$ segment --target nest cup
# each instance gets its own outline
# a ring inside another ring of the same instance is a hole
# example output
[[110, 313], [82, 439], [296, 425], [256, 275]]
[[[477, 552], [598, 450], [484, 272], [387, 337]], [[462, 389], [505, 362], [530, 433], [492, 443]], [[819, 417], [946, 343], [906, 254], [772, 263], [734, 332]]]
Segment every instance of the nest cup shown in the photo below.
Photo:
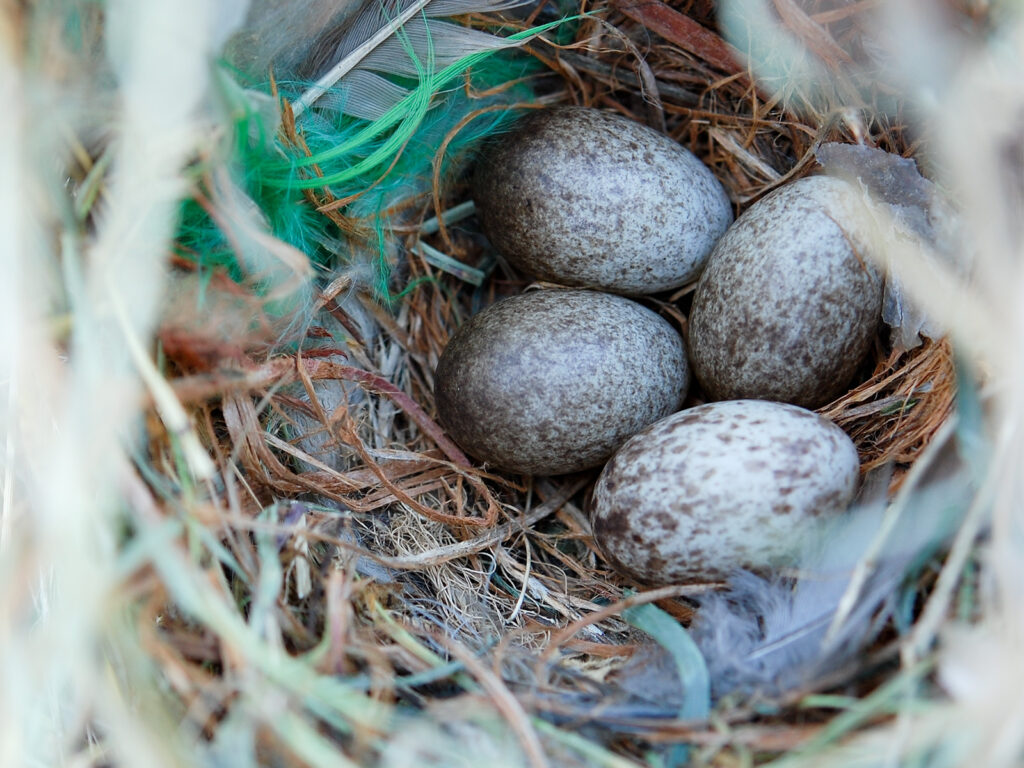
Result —
[[[605, 45], [557, 56], [548, 64], [559, 78], [550, 84], [552, 104], [579, 104], [616, 111], [667, 134], [702, 158], [728, 190], [737, 216], [770, 191], [802, 176], [822, 172], [815, 153], [821, 146], [868, 144], [891, 157], [908, 155], [913, 145], [905, 127], [862, 92], [854, 110], [830, 111], [841, 95], [818, 91], [790, 94], [788, 102], [750, 83], [737, 63], [722, 59], [686, 36], [692, 22], [712, 26], [712, 21], [696, 12], [670, 27], [656, 27], [668, 40], [655, 36], [639, 60], [630, 41], [654, 28], [655, 21], [639, 7], [608, 14], [613, 31], [594, 20], [582, 23], [576, 40], [593, 44], [595, 37]], [[895, 339], [891, 326], [881, 322], [875, 340], [845, 391], [816, 411], [843, 429], [857, 446], [863, 477], [883, 467], [891, 470], [884, 495], [894, 497], [914, 464], [952, 416], [956, 394], [956, 377], [950, 340], [936, 333], [909, 347]], [[531, 566], [539, 574], [571, 573], [569, 588], [621, 597], [623, 587], [643, 588], [611, 570], [587, 539], [588, 525], [582, 514], [591, 476], [537, 480], [515, 478], [543, 498], [561, 498], [558, 492], [578, 494], [554, 516], [537, 525], [538, 537], [560, 542], [545, 555], [532, 551]], [[516, 294], [529, 285], [531, 279], [508, 268], [499, 257], [489, 282], [482, 289], [461, 285], [455, 299], [453, 317], [463, 318], [499, 297]], [[693, 283], [645, 300], [685, 333]], [[461, 232], [440, 231], [437, 246], [474, 264], [480, 243], [471, 225]], [[593, 657], [572, 653], [561, 646], [569, 635], [557, 632], [543, 640], [546, 658], [558, 651], [579, 666], [595, 663]], [[667, 597], [657, 605], [684, 623], [692, 616], [693, 603]], [[682, 70], [693, 74], [689, 89], [659, 78], [651, 73]], [[633, 669], [611, 651], [605, 663], [624, 679], [630, 679]], [[528, 519], [529, 507], [521, 495], [513, 502]], [[623, 61], [635, 62], [637, 75], [630, 77]], [[693, 391], [687, 406], [700, 402], [700, 390]]]
[[[665, 135], [697, 155], [727, 190], [735, 216], [781, 185], [827, 168], [884, 191], [890, 171], [919, 196], [897, 223], [926, 240], [937, 211], [904, 163], [845, 165], [828, 148], [858, 147], [924, 162], [921, 140], [904, 121], [896, 83], [880, 82], [871, 67], [880, 48], [866, 19], [874, 3], [777, 2], [762, 26], [780, 37], [758, 41], [777, 53], [793, 49], [787, 77], [737, 59], [721, 30], [737, 22], [710, 4], [612, 3], [589, 7], [525, 45], [514, 78], [445, 80], [442, 105], [417, 115], [423, 127], [394, 140], [395, 156], [357, 189], [321, 180], [327, 109], [284, 110], [275, 152], [276, 174], [301, 168], [302, 190], [281, 185], [276, 203], [298, 205], [299, 243], [339, 259], [307, 305], [280, 310], [291, 282], [261, 262], [241, 281], [221, 267], [202, 281], [191, 239], [179, 233], [174, 264], [181, 294], [158, 330], [162, 382], [146, 405], [147, 455], [121, 481], [136, 517], [110, 540], [151, 533], [129, 557], [130, 590], [118, 579], [96, 594], [126, 595], [133, 653], [114, 654], [127, 668], [143, 657], [133, 691], [158, 691], [153, 730], [108, 738], [152, 739], [135, 764], [154, 754], [187, 754], [192, 763], [307, 764], [450, 765], [461, 759], [511, 765], [682, 765], [689, 759], [741, 765], [789, 754], [798, 760], [856, 728], [871, 736], [932, 667], [918, 663], [943, 620], [928, 616], [915, 646], [900, 645], [931, 593], [952, 594], [935, 567], [916, 571], [915, 592], [864, 655], [805, 684], [718, 699], [712, 720], [707, 669], [687, 632], [702, 601], [723, 585], [678, 584], [651, 589], [615, 572], [594, 545], [586, 508], [598, 469], [547, 478], [491, 471], [470, 459], [438, 424], [433, 375], [454, 331], [496, 300], [538, 287], [487, 245], [469, 199], [470, 131], [499, 138], [523, 111], [570, 104], [618, 113]], [[849, 434], [878, 498], [896, 499], [919, 461], [951, 423], [958, 383], [951, 342], [939, 333], [911, 345], [920, 323], [906, 322], [897, 338], [884, 323], [847, 390], [817, 411]], [[197, 181], [188, 207], [221, 227], [217, 252], [271, 253], [301, 278], [313, 270], [296, 248], [267, 237], [249, 199], [228, 200], [213, 172]], [[695, 282], [640, 299], [685, 336]], [[68, 184], [93, 192], [107, 162], [78, 146], [87, 160], [68, 173]], [[86, 707], [68, 720], [117, 722], [126, 707]], [[523, 22], [504, 17], [507, 32], [563, 17], [542, 3]], [[86, 726], [64, 742], [93, 745], [108, 732]], [[197, 319], [188, 313], [197, 294], [217, 310]], [[465, 22], [478, 28], [499, 22], [492, 12]], [[322, 40], [325, 61], [335, 53], [336, 33]], [[366, 150], [367, 156], [390, 146], [383, 133]], [[958, 607], [970, 614], [972, 575]], [[698, 404], [704, 395], [693, 386], [683, 407]], [[953, 10], [966, 28], [973, 12]], [[404, 89], [418, 70], [396, 77]], [[452, 40], [451, 29], [427, 40]]]

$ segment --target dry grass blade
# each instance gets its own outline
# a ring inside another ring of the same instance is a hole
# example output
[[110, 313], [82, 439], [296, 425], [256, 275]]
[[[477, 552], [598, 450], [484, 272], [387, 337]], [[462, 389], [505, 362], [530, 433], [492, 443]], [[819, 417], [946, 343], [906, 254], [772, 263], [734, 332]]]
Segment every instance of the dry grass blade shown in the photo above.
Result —
[[580, 481], [573, 485], [568, 485], [557, 491], [552, 498], [525, 514], [522, 519], [495, 527], [487, 534], [402, 558], [380, 556], [369, 552], [365, 553], [385, 566], [400, 569], [414, 569], [436, 565], [475, 554], [503, 541], [514, 535], [528, 530], [533, 526], [555, 512], [577, 492], [583, 487], [586, 481]]
[[490, 670], [465, 648], [451, 638], [439, 636], [438, 641], [458, 660], [463, 664], [471, 675], [477, 680], [511, 724], [521, 743], [532, 768], [547, 768], [550, 764], [546, 757], [545, 752], [528, 716], [519, 701], [514, 697], [500, 677]]
[[956, 391], [956, 379], [950, 341], [928, 341], [920, 347], [905, 354], [892, 354], [880, 361], [873, 376], [824, 408], [818, 412], [846, 429], [861, 451], [862, 471], [866, 473], [878, 467], [892, 464], [900, 468], [893, 481], [898, 485], [906, 467], [914, 461], [952, 414]]

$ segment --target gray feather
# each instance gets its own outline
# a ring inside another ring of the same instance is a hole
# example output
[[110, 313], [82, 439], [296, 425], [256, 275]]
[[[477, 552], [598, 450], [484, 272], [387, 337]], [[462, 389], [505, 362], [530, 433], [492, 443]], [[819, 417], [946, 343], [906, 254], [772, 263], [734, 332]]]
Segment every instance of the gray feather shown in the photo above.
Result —
[[[921, 175], [914, 160], [871, 147], [838, 143], [823, 143], [816, 151], [816, 157], [827, 173], [857, 183], [890, 212], [894, 225], [921, 238], [931, 247], [934, 256], [964, 276], [966, 268], [960, 219], [954, 208], [935, 184]], [[939, 339], [943, 332], [940, 326], [919, 307], [907, 292], [898, 274], [891, 270], [887, 277], [883, 306], [883, 320], [891, 327], [890, 337], [895, 350], [907, 350], [919, 346], [924, 338]]]
[[[325, 55], [314, 62], [317, 83], [292, 104], [296, 117], [330, 92], [341, 95], [332, 104], [344, 104], [346, 113], [358, 116], [365, 114], [381, 114], [410, 92], [399, 86], [393, 89], [376, 89], [372, 94], [372, 104], [362, 104], [362, 91], [348, 85], [351, 75], [359, 71], [414, 79], [437, 71], [473, 53], [518, 44], [475, 29], [432, 19], [476, 12], [494, 12], [522, 5], [527, 0], [370, 0], [351, 21]], [[386, 95], [393, 99], [389, 105], [384, 100]]]
[[[226, 46], [225, 55], [232, 65], [254, 81], [267, 78], [272, 68], [278, 81], [314, 80], [318, 83], [292, 105], [297, 117], [316, 101], [327, 110], [375, 121], [409, 93], [409, 89], [386, 78], [393, 76], [417, 79], [428, 64], [436, 71], [474, 52], [518, 44], [484, 32], [437, 19], [479, 12], [497, 12], [523, 5], [529, 0], [306, 0], [299, 12], [291, 0], [253, 0], [241, 29], [236, 32]], [[394, 23], [408, 10], [411, 16], [401, 23]]]
[[970, 484], [965, 470], [955, 459], [938, 463], [949, 471], [923, 486], [905, 503], [880, 549], [851, 609], [842, 614], [840, 625], [833, 627], [841, 602], [849, 589], [856, 566], [876, 542], [888, 508], [885, 502], [866, 500], [842, 518], [822, 528], [802, 552], [793, 575], [766, 578], [741, 570], [730, 579], [728, 590], [699, 598], [701, 607], [691, 631], [706, 660], [716, 698], [733, 691], [776, 695], [808, 685], [822, 676], [845, 665], [876, 638], [894, 612], [905, 578], [949, 540], [970, 497]]
[[357, 70], [352, 72], [347, 76], [343, 87], [336, 88], [322, 97], [319, 103], [321, 111], [347, 114], [357, 118], [372, 121], [379, 119], [394, 105], [408, 94], [408, 90], [370, 71]]

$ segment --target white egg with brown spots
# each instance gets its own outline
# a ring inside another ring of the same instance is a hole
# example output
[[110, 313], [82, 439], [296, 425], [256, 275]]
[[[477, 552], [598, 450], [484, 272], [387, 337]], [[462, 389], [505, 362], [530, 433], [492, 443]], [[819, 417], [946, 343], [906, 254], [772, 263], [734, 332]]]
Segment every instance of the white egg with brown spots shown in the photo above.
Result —
[[521, 473], [548, 475], [571, 472], [599, 465], [631, 435], [682, 406], [690, 380], [682, 338], [668, 322], [646, 307], [620, 296], [584, 290], [539, 290], [502, 300], [471, 318], [451, 339], [439, 361], [435, 375], [435, 398], [441, 422], [462, 449], [494, 467]]
[[592, 496], [591, 518], [595, 540], [610, 564], [633, 579], [652, 584], [717, 581], [740, 568], [763, 572], [789, 564], [810, 524], [841, 513], [849, 506], [857, 486], [859, 463], [856, 447], [841, 429], [814, 413], [792, 405], [756, 400], [738, 400], [710, 403], [673, 414], [640, 432], [624, 444], [603, 469]]
[[530, 275], [565, 285], [595, 288], [623, 294], [645, 294], [672, 289], [698, 277], [714, 244], [733, 220], [731, 204], [720, 182], [696, 156], [667, 136], [623, 116], [583, 107], [560, 107], [536, 112], [523, 119], [512, 133], [494, 140], [478, 161], [473, 183], [473, 196], [485, 235], [507, 260]]
[[801, 179], [776, 190], [743, 213], [715, 246], [695, 291], [689, 322], [690, 353], [696, 376], [710, 400], [752, 398], [788, 402], [810, 408], [820, 407], [845, 391], [873, 345], [881, 319], [883, 281], [870, 256], [874, 245], [854, 188], [843, 180], [821, 176]]

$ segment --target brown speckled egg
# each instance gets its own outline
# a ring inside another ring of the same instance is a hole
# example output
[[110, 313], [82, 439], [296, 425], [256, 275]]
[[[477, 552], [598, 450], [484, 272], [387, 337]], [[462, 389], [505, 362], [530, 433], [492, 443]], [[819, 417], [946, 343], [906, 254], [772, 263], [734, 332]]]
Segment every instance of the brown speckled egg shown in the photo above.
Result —
[[823, 405], [844, 391], [871, 347], [880, 322], [884, 282], [870, 260], [867, 239], [859, 234], [857, 206], [845, 181], [821, 176], [801, 179], [771, 193], [740, 216], [715, 247], [698, 284], [689, 321], [689, 343], [694, 371], [709, 399], [755, 398], [788, 402], [811, 408]]
[[472, 191], [483, 228], [495, 248], [517, 267], [540, 278], [567, 285], [597, 288], [623, 294], [646, 294], [673, 288], [698, 277], [714, 244], [732, 221], [732, 209], [723, 187], [699, 159], [672, 139], [625, 117], [582, 107], [562, 107], [536, 112], [523, 119], [514, 133], [496, 140], [478, 162]]
[[594, 489], [591, 512], [594, 539], [610, 563], [623, 573], [646, 583], [666, 583], [720, 580], [739, 568], [761, 571], [787, 565], [810, 522], [845, 511], [855, 492], [859, 466], [857, 450], [843, 431], [827, 420], [797, 406], [758, 400], [738, 400], [706, 404], [674, 414], [650, 426], [626, 442], [605, 467]]
[[682, 339], [671, 325], [651, 310], [620, 296], [580, 290], [542, 290], [504, 299], [471, 318], [452, 338], [439, 361], [435, 377], [435, 396], [440, 420], [457, 443], [471, 455], [498, 468], [522, 473], [549, 475], [575, 471], [600, 464], [632, 434], [681, 407], [690, 378]]

